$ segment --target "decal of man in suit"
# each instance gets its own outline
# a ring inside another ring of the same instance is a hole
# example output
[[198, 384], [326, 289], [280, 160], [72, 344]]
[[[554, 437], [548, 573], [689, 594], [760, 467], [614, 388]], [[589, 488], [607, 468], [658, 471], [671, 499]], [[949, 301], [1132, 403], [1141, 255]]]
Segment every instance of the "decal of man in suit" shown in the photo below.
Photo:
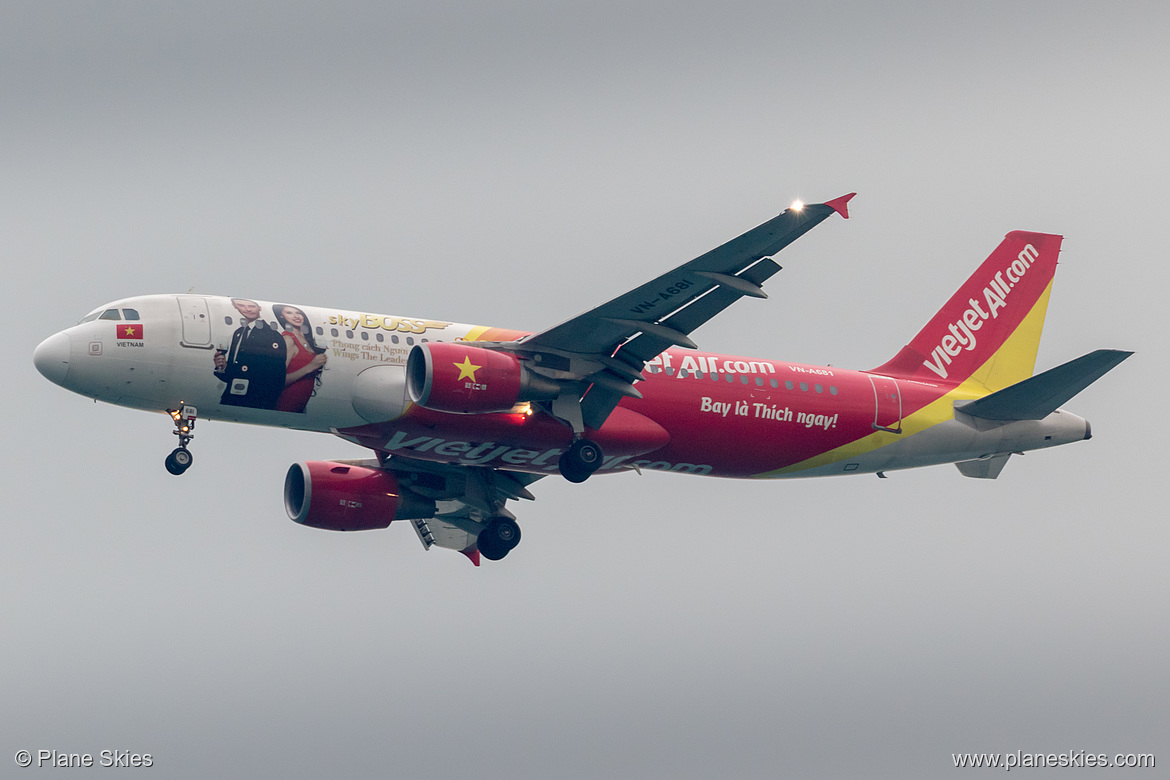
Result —
[[220, 400], [221, 404], [274, 410], [285, 385], [286, 365], [286, 345], [283, 336], [260, 318], [261, 306], [250, 299], [233, 298], [232, 303], [241, 316], [240, 326], [233, 333], [229, 348], [217, 350], [214, 356], [214, 373], [217, 378], [227, 383]]

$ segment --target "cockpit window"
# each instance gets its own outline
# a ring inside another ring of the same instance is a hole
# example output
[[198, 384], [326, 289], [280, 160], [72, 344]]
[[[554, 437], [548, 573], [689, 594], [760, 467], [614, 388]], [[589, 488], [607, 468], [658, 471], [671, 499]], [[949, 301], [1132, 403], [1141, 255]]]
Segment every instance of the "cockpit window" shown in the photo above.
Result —
[[104, 320], [121, 320], [121, 315], [117, 309], [107, 309], [100, 315], [99, 319]]
[[136, 309], [128, 308], [123, 308], [122, 312], [124, 319], [130, 321], [138, 321], [140, 318], [139, 313]]
[[91, 322], [97, 319], [102, 312], [99, 310], [91, 313], [86, 316], [80, 320], [78, 324], [82, 324], [86, 323]]

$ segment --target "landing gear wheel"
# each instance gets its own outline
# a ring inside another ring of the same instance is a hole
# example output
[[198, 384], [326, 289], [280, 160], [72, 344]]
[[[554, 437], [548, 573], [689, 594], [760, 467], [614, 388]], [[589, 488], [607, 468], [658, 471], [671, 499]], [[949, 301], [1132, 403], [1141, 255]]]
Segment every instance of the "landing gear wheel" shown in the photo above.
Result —
[[492, 520], [479, 534], [477, 540], [477, 546], [482, 556], [490, 560], [500, 560], [519, 544], [521, 534], [519, 526], [513, 521], [507, 518], [501, 517]]
[[558, 464], [561, 473], [569, 482], [580, 483], [588, 479], [601, 465], [603, 454], [601, 448], [595, 443], [587, 439], [579, 439], [574, 441], [570, 447], [560, 458]]
[[165, 460], [165, 465], [168, 472], [177, 476], [182, 474], [189, 468], [193, 461], [193, 456], [186, 447], [194, 437], [193, 431], [197, 417], [197, 409], [193, 406], [181, 404], [181, 409], [167, 409], [168, 414], [174, 422], [174, 433], [178, 438], [179, 446], [168, 455]]
[[193, 461], [193, 457], [188, 449], [181, 447], [172, 451], [165, 460], [165, 464], [167, 471], [173, 475], [181, 475], [189, 468]]

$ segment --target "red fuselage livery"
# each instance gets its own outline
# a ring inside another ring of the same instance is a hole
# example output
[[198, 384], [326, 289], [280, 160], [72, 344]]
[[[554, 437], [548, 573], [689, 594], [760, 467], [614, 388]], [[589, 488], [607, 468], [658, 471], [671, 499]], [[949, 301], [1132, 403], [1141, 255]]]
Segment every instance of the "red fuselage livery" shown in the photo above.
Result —
[[1062, 237], [1017, 230], [1006, 238], [912, 341], [883, 366], [864, 372], [699, 351], [689, 334], [741, 297], [766, 297], [761, 284], [780, 269], [771, 257], [835, 212], [847, 218], [850, 195], [822, 204], [798, 205], [722, 246], [586, 313], [538, 333], [221, 296], [147, 295], [109, 303], [39, 345], [33, 359], [44, 376], [75, 392], [111, 403], [169, 414], [179, 445], [165, 461], [170, 473], [181, 474], [192, 464], [189, 442], [199, 418], [331, 432], [373, 452], [367, 459], [294, 463], [285, 481], [285, 506], [291, 518], [308, 526], [336, 530], [383, 528], [395, 520], [409, 521], [423, 545], [458, 549], [474, 561], [503, 558], [520, 540], [520, 530], [506, 502], [533, 497], [527, 487], [549, 473], [580, 483], [596, 473], [659, 471], [743, 479], [864, 474], [954, 462], [965, 477], [996, 478], [1011, 454], [1090, 438], [1088, 422], [1059, 407], [1131, 353], [1101, 349], [1034, 376], [1033, 372]]

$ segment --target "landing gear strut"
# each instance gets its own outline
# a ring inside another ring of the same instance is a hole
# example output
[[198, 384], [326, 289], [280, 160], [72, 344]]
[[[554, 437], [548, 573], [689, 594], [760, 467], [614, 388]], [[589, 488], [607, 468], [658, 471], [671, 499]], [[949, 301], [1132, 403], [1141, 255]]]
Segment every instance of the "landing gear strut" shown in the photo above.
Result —
[[519, 526], [512, 520], [506, 517], [497, 517], [492, 519], [484, 529], [478, 534], [477, 546], [481, 555], [490, 560], [500, 560], [519, 544], [521, 534]]
[[168, 414], [172, 417], [175, 427], [174, 434], [179, 437], [179, 446], [169, 454], [165, 460], [166, 470], [173, 475], [181, 475], [190, 467], [194, 459], [188, 448], [189, 441], [195, 437], [193, 432], [197, 416], [197, 408], [192, 406], [183, 406], [181, 410], [168, 410]]
[[600, 447], [589, 439], [580, 438], [575, 440], [569, 448], [560, 458], [558, 464], [561, 473], [569, 482], [580, 483], [586, 480], [601, 466], [603, 453]]

